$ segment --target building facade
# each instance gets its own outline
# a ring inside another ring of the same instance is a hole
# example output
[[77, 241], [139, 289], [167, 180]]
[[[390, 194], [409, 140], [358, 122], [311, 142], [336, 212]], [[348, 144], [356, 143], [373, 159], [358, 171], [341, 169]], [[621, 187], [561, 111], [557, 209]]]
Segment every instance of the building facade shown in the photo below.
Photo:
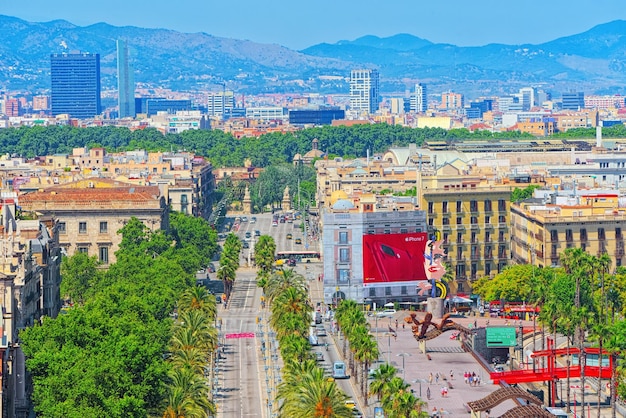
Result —
[[532, 264], [540, 267], [551, 266], [560, 266], [560, 255], [566, 248], [580, 248], [592, 255], [598, 256], [609, 254], [612, 268], [624, 265], [624, 246], [626, 235], [626, 212], [620, 201], [625, 199], [614, 191], [586, 190], [535, 191], [536, 198], [511, 205], [511, 250], [513, 261], [517, 263]]
[[118, 85], [118, 98], [119, 118], [134, 118], [136, 114], [135, 109], [135, 89], [133, 68], [130, 63], [128, 46], [125, 40], [117, 40], [117, 63]]
[[374, 113], [378, 110], [380, 100], [379, 71], [372, 69], [351, 70], [349, 100], [350, 98], [350, 109], [357, 112]]
[[363, 236], [367, 234], [400, 234], [426, 232], [426, 217], [424, 211], [416, 210], [414, 203], [411, 199], [397, 199], [364, 195], [356, 199], [350, 199], [343, 193], [330, 207], [323, 208], [321, 212], [322, 238], [322, 250], [324, 266], [324, 303], [333, 304], [339, 299], [350, 299], [362, 304], [367, 299], [380, 305], [390, 301], [417, 302], [418, 292], [415, 285], [409, 286], [400, 282], [392, 282], [377, 286], [367, 286], [364, 279], [363, 259], [365, 250]]
[[207, 114], [210, 116], [223, 117], [227, 113], [231, 113], [235, 106], [235, 99], [233, 91], [224, 91], [219, 93], [212, 93], [208, 95], [207, 100]]
[[88, 53], [64, 53], [50, 55], [51, 69], [51, 106], [52, 116], [68, 114], [73, 118], [83, 119], [92, 118], [100, 114], [101, 108], [100, 63], [100, 55]]
[[410, 111], [418, 113], [424, 113], [428, 110], [427, 93], [427, 89], [426, 85], [422, 83], [417, 83], [415, 87], [414, 91], [410, 98]]
[[152, 231], [160, 229], [168, 230], [168, 208], [166, 199], [157, 186], [138, 186], [101, 178], [91, 178], [25, 194], [18, 198], [23, 211], [37, 214], [44, 217], [52, 217], [58, 220], [58, 228], [59, 244], [66, 254], [71, 255], [77, 252], [83, 252], [96, 257], [105, 266], [115, 262], [115, 255], [122, 238], [117, 232], [133, 217], [139, 219]]
[[43, 317], [55, 318], [61, 309], [60, 286], [60, 271], [61, 257], [55, 220], [50, 218], [40, 220], [26, 220], [16, 219], [14, 203], [3, 200], [0, 229], [0, 302], [2, 310], [2, 321], [0, 329], [1, 390], [0, 403], [0, 417], [30, 417], [32, 406], [29, 401], [32, 390], [26, 371], [25, 358], [19, 343], [19, 332], [23, 329], [40, 323]]

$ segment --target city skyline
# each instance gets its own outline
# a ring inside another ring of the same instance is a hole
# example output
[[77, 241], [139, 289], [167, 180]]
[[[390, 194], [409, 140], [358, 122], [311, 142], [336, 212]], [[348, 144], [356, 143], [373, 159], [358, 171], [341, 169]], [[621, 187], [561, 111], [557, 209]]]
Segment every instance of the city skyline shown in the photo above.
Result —
[[372, 0], [364, 0], [359, 3], [359, 13], [354, 13], [354, 5], [321, 0], [315, 8], [300, 9], [283, 0], [278, 0], [270, 7], [260, 7], [249, 0], [240, 1], [235, 14], [227, 3], [188, 2], [187, 7], [171, 7], [169, 1], [155, 0], [149, 9], [136, 2], [111, 1], [108, 7], [95, 13], [91, 5], [75, 0], [61, 0], [52, 4], [42, 0], [34, 0], [28, 3], [10, 2], [0, 5], [0, 13], [30, 21], [43, 22], [61, 19], [82, 27], [104, 21], [112, 25], [170, 29], [188, 33], [203, 32], [220, 37], [249, 40], [261, 43], [275, 43], [294, 49], [302, 49], [322, 42], [333, 43], [343, 40], [352, 40], [367, 35], [385, 37], [407, 32], [435, 43], [450, 43], [461, 46], [477, 46], [493, 43], [516, 44], [537, 44], [588, 30], [596, 25], [626, 18], [626, 10], [620, 0], [606, 0], [601, 7], [590, 8], [583, 0], [542, 2], [536, 0], [504, 6], [494, 0], [480, 0], [467, 7], [465, 3], [457, 2], [420, 4], [406, 0], [392, 0], [383, 8]]

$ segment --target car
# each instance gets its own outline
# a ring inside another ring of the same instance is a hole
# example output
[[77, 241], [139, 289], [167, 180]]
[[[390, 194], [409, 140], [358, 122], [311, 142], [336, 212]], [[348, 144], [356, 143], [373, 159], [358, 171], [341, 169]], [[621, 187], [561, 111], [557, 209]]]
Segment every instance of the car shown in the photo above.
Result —
[[395, 315], [396, 314], [396, 310], [394, 309], [385, 309], [385, 310], [377, 312], [376, 315], [376, 316], [381, 317], [391, 317]]
[[351, 410], [354, 418], [363, 418], [364, 416], [362, 412], [355, 408]]
[[252, 218], [251, 216], [250, 223], [253, 224], [257, 222], [257, 218], [253, 216]]
[[244, 216], [242, 217], [241, 218], [241, 222], [248, 222], [248, 218]]
[[496, 365], [494, 368], [494, 371], [497, 372], [503, 372], [505, 371], [504, 366], [500, 365]]
[[318, 337], [326, 337], [327, 335], [327, 333], [324, 327], [317, 327], [316, 329], [316, 333]]
[[251, 231], [250, 233], [249, 231], [245, 233], [245, 238], [249, 238], [247, 239], [251, 238]]
[[291, 233], [290, 233], [286, 235], [286, 239], [291, 240], [293, 237]]
[[301, 238], [297, 238], [296, 240], [295, 238], [295, 244], [302, 244], [302, 240]]
[[289, 267], [295, 267], [297, 263], [296, 259], [291, 258], [287, 260], [286, 263]]
[[242, 245], [243, 250], [244, 249], [248, 249], [250, 248], [249, 243], [244, 241]]
[[214, 264], [212, 262], [208, 264], [207, 269], [209, 273], [214, 273], [216, 272], [216, 268]]
[[350, 399], [349, 399], [345, 401], [345, 405], [350, 409], [354, 409], [356, 408], [356, 404], [354, 400]]
[[256, 230], [255, 229], [254, 234], [256, 237], [260, 237], [261, 235], [261, 234], [260, 230]]
[[321, 351], [317, 351], [313, 354], [315, 355], [315, 360], [319, 362], [324, 361], [324, 356], [322, 352]]
[[273, 221], [272, 224], [273, 227], [277, 227], [278, 225], [279, 224], [275, 221]]

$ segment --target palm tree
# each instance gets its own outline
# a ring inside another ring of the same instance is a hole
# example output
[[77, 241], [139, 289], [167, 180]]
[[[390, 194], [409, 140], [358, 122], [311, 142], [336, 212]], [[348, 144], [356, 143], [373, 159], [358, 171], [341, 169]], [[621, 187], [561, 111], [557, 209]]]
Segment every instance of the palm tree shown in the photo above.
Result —
[[385, 412], [386, 412], [389, 417], [393, 416], [398, 418], [402, 415], [394, 415], [399, 407], [398, 396], [405, 392], [410, 386], [402, 378], [398, 377], [394, 377], [383, 387], [382, 392], [381, 403]]
[[214, 297], [209, 293], [205, 287], [201, 286], [194, 286], [185, 290], [178, 303], [178, 311], [198, 310], [204, 313], [210, 320], [214, 320], [216, 316], [216, 302]]
[[184, 368], [193, 370], [197, 374], [203, 374], [206, 366], [209, 360], [206, 350], [195, 347], [185, 347], [173, 351], [169, 359], [172, 364], [175, 368]]
[[345, 403], [347, 397], [338, 387], [335, 382], [327, 379], [324, 375], [323, 370], [316, 368], [302, 375], [301, 383], [289, 391], [287, 396], [280, 407], [280, 413], [282, 417], [324, 418], [349, 418], [353, 416], [352, 410]]
[[191, 333], [191, 335], [195, 341], [194, 347], [202, 348], [208, 351], [213, 350], [217, 344], [217, 330], [212, 326], [212, 322], [202, 312], [196, 311], [186, 311], [179, 314], [178, 320], [181, 326], [176, 330], [174, 335], [176, 336], [181, 332], [185, 334]]
[[293, 288], [304, 293], [307, 293], [306, 284], [306, 280], [304, 276], [298, 273], [294, 269], [288, 268], [282, 268], [271, 275], [264, 290], [266, 295], [267, 301], [270, 303], [280, 294], [285, 290], [289, 288]]
[[384, 393], [386, 387], [397, 374], [397, 369], [389, 364], [385, 363], [380, 366], [374, 372], [372, 376], [372, 381], [370, 385], [370, 394], [377, 395], [379, 401]]
[[188, 369], [173, 369], [169, 375], [169, 379], [170, 395], [168, 399], [170, 403], [167, 407], [164, 416], [177, 416], [175, 415], [165, 415], [176, 413], [178, 417], [193, 418], [205, 418], [210, 414], [216, 413], [215, 405], [208, 399], [209, 389], [203, 377], [199, 376]]
[[273, 267], [275, 260], [276, 244], [272, 236], [266, 235], [262, 235], [254, 247], [254, 257], [255, 263], [259, 268], [259, 273], [269, 274]]
[[363, 394], [365, 401], [365, 406], [368, 406], [368, 390], [367, 386], [370, 364], [377, 359], [380, 353], [379, 352], [377, 341], [373, 338], [371, 334], [367, 333], [353, 343], [356, 345], [355, 358], [362, 363], [361, 372], [361, 393]]
[[605, 349], [610, 353], [611, 359], [611, 365], [610, 400], [612, 417], [615, 418], [616, 414], [617, 377], [618, 375], [617, 370], [618, 356], [626, 350], [626, 321], [622, 320], [612, 323], [606, 335], [608, 336], [605, 342]]

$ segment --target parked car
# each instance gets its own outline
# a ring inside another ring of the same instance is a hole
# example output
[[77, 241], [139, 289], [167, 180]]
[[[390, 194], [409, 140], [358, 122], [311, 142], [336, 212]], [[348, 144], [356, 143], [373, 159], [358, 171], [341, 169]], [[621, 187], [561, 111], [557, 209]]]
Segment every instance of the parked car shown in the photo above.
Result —
[[241, 218], [241, 222], [248, 222], [248, 218], [244, 216]]
[[291, 240], [293, 236], [292, 235], [291, 233], [290, 233], [286, 235], [286, 238], [287, 240]]
[[214, 264], [212, 262], [208, 264], [207, 269], [209, 273], [214, 273], [216, 272], [216, 268]]
[[254, 233], [256, 237], [262, 236], [261, 235], [261, 234], [260, 230], [255, 230]]
[[376, 315], [376, 316], [381, 317], [391, 317], [395, 315], [396, 314], [396, 310], [394, 309], [385, 309], [385, 310], [377, 312]]
[[302, 244], [302, 240], [301, 238], [297, 238], [295, 241], [295, 244]]
[[244, 249], [248, 249], [250, 248], [249, 243], [244, 241], [242, 245], [243, 250]]
[[250, 223], [253, 224], [257, 222], [257, 218], [253, 216], [254, 217], [251, 217]]

